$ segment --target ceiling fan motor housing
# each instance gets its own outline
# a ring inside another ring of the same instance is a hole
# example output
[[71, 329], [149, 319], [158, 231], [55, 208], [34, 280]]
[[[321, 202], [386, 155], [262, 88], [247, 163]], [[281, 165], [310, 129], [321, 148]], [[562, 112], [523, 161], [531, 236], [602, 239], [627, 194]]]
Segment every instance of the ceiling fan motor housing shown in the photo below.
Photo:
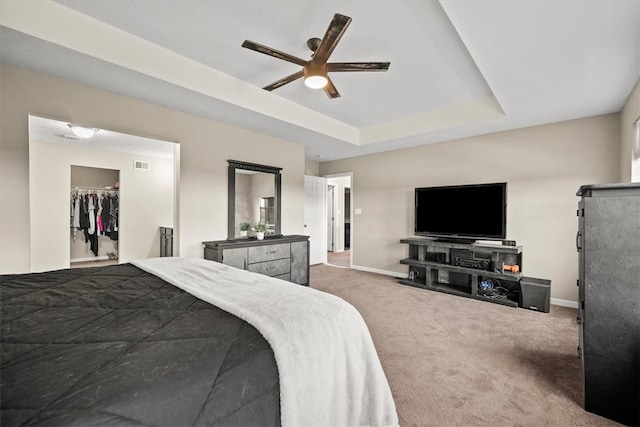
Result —
[[[327, 63], [322, 61], [322, 63], [311, 60], [305, 65], [303, 69], [305, 82], [307, 83], [307, 79], [312, 78], [317, 78], [319, 77], [324, 80], [324, 84], [318, 88], [324, 87], [328, 81], [327, 76]], [[312, 83], [311, 87], [315, 87]]]

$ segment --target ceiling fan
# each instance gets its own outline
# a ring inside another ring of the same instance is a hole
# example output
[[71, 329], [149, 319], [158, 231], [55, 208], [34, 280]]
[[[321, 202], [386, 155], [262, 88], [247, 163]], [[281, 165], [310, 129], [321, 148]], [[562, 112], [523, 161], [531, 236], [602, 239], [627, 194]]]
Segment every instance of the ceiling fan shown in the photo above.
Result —
[[323, 38], [312, 38], [307, 41], [307, 46], [313, 51], [312, 58], [308, 61], [246, 39], [241, 47], [246, 48], [302, 66], [303, 69], [264, 87], [266, 91], [271, 91], [300, 78], [304, 77], [306, 86], [316, 89], [323, 88], [330, 99], [341, 97], [328, 75], [329, 72], [372, 71], [388, 71], [390, 62], [365, 62], [331, 63], [327, 62], [332, 53], [352, 20], [349, 16], [335, 14]]

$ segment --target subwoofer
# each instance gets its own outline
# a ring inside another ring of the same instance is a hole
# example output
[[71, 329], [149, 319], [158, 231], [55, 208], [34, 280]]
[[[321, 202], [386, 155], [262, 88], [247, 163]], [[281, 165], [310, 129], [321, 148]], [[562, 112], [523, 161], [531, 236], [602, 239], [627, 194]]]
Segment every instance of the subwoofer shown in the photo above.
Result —
[[550, 280], [527, 277], [523, 277], [520, 281], [520, 291], [519, 306], [528, 309], [548, 313], [550, 310], [550, 288], [551, 282]]

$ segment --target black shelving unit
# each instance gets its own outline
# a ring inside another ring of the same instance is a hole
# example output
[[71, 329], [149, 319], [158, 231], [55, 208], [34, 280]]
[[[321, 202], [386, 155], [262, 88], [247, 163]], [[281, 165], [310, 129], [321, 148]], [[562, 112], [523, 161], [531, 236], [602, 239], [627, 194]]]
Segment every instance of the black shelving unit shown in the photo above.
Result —
[[[504, 305], [512, 307], [518, 307], [518, 300], [517, 295], [518, 283], [522, 278], [522, 246], [503, 246], [499, 244], [488, 244], [447, 242], [424, 238], [409, 238], [399, 241], [409, 245], [409, 257], [402, 259], [400, 263], [409, 266], [409, 278], [399, 279], [399, 283], [410, 286]], [[503, 286], [514, 289], [514, 296], [510, 298], [502, 298], [486, 296], [478, 292], [478, 283], [488, 279], [500, 282]], [[477, 259], [486, 260], [489, 270], [454, 265], [457, 258]], [[518, 265], [519, 271], [515, 273], [503, 271], [495, 267], [501, 265]]]

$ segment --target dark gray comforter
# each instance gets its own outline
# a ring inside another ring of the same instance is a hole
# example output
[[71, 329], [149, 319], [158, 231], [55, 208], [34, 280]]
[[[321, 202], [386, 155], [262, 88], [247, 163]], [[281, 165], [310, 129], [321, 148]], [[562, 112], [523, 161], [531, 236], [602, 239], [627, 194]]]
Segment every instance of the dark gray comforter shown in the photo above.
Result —
[[1, 424], [5, 426], [28, 425], [184, 426], [199, 425], [278, 425], [280, 420], [278, 372], [271, 347], [255, 328], [244, 321], [185, 292], [129, 264], [99, 268], [70, 269], [41, 273], [0, 276], [1, 338], [0, 392], [1, 396]]

